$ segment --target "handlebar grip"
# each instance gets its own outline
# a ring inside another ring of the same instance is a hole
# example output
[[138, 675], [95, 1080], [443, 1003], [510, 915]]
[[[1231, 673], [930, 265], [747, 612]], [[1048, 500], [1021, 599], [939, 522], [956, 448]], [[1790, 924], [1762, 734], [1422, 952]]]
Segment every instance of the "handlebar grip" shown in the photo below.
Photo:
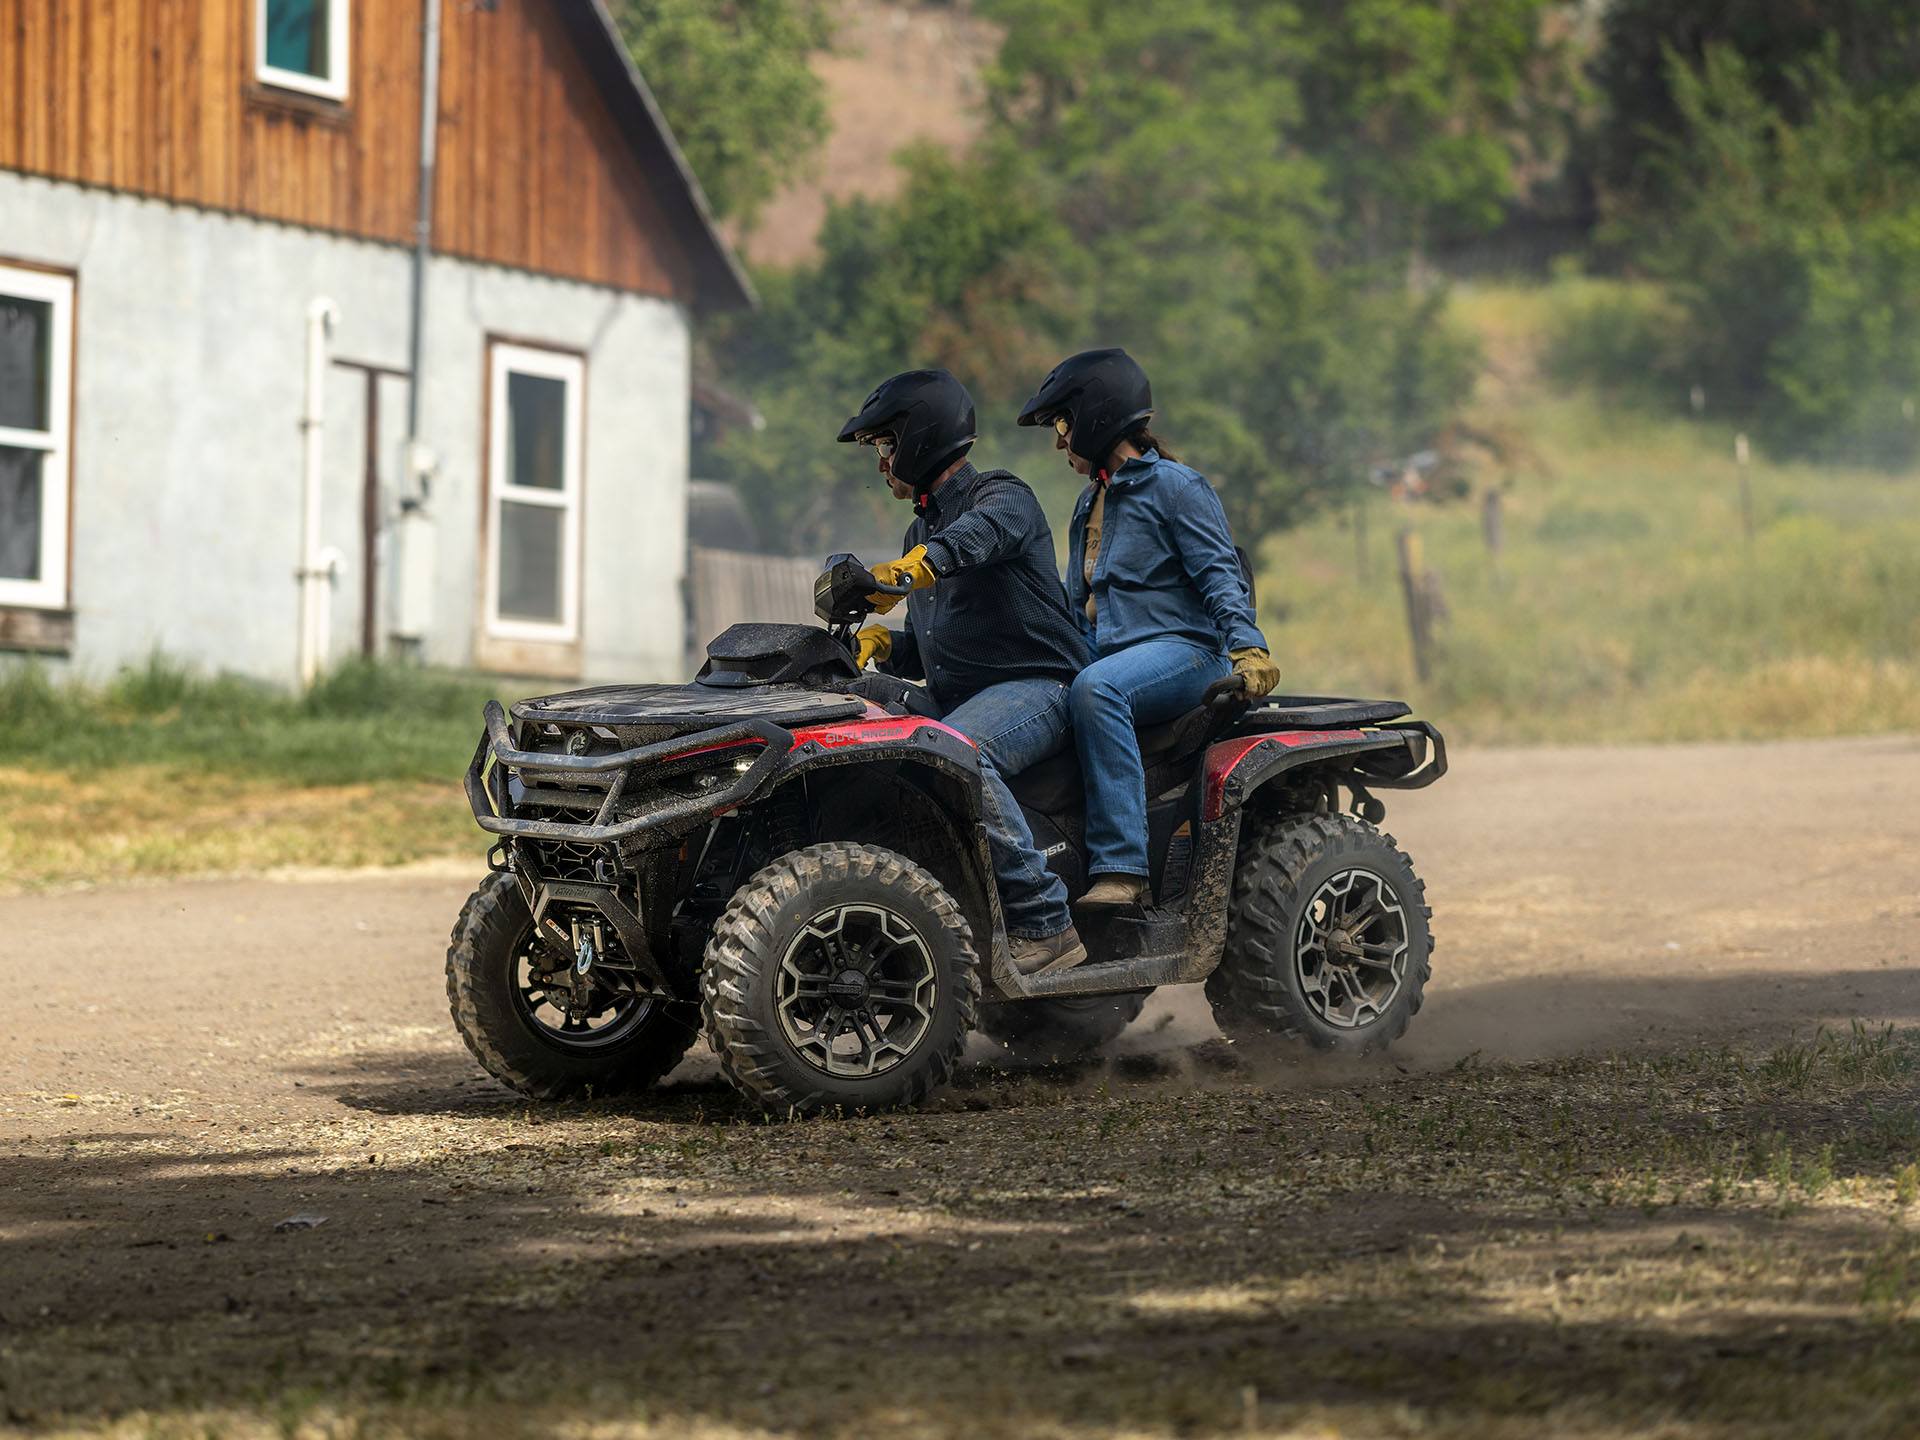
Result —
[[1216, 708], [1232, 702], [1245, 700], [1246, 682], [1244, 676], [1233, 674], [1216, 681], [1209, 685], [1202, 698], [1202, 705], [1207, 708]]
[[910, 594], [912, 589], [911, 584], [899, 584], [895, 585], [883, 584], [875, 579], [873, 583], [873, 593], [904, 596]]

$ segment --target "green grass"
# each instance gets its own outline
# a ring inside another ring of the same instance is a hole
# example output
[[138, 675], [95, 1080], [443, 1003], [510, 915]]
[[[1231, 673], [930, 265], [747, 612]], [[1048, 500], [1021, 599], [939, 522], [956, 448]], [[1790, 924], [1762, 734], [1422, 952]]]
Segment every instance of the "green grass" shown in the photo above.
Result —
[[325, 675], [309, 693], [300, 697], [231, 675], [206, 677], [158, 654], [103, 686], [55, 682], [37, 665], [16, 665], [0, 670], [0, 730], [7, 735], [6, 762], [71, 772], [117, 766], [175, 766], [281, 780], [296, 785], [328, 785], [390, 780], [453, 781], [463, 772], [480, 732], [485, 700], [522, 691], [511, 682], [415, 667], [352, 661]]
[[[1753, 459], [1754, 538], [1744, 537], [1732, 433], [1708, 414], [1699, 420], [1559, 386], [1543, 377], [1538, 360], [1547, 341], [1593, 304], [1599, 282], [1562, 280], [1551, 286], [1465, 289], [1455, 298], [1460, 315], [1482, 335], [1491, 362], [1473, 416], [1478, 428], [1501, 439], [1505, 460], [1483, 459], [1471, 501], [1409, 504], [1375, 496], [1366, 508], [1364, 546], [1347, 515], [1329, 515], [1264, 543], [1262, 605], [1267, 633], [1290, 686], [1303, 690], [1402, 694], [1464, 738], [1487, 741], [1755, 738], [1861, 733], [1920, 727], [1920, 485], [1914, 477]], [[1428, 684], [1415, 684], [1394, 554], [1394, 534], [1412, 528], [1448, 607]], [[1496, 561], [1483, 540], [1479, 498], [1489, 486], [1504, 489], [1505, 546]]]

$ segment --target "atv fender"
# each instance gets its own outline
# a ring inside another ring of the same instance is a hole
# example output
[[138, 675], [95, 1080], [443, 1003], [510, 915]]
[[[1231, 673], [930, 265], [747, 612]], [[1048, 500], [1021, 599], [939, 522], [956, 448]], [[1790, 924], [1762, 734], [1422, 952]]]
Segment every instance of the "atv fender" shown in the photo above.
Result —
[[1201, 804], [1187, 904], [1187, 979], [1202, 979], [1217, 967], [1225, 945], [1228, 898], [1237, 858], [1243, 810], [1253, 794], [1287, 774], [1324, 767], [1360, 774], [1366, 784], [1391, 788], [1419, 788], [1439, 778], [1446, 770], [1445, 746], [1436, 729], [1422, 721], [1399, 725], [1338, 730], [1279, 731], [1231, 737], [1209, 746], [1201, 764]]
[[918, 770], [922, 789], [953, 817], [957, 834], [963, 838], [956, 859], [967, 883], [953, 889], [976, 935], [991, 937], [984, 959], [993, 971], [1007, 955], [1006, 935], [982, 818], [978, 750], [964, 735], [938, 720], [917, 716], [874, 715], [793, 730], [793, 743], [779, 774], [780, 783], [844, 766], [891, 762]]

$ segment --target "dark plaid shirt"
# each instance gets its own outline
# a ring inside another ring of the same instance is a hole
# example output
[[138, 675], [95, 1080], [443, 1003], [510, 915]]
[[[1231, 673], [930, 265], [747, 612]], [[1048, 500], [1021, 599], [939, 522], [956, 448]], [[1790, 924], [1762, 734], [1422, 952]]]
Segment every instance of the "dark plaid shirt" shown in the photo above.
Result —
[[1053, 678], [1068, 684], [1090, 661], [1085, 641], [1070, 614], [1055, 563], [1054, 539], [1039, 502], [1025, 483], [1006, 470], [981, 472], [967, 462], [933, 493], [906, 533], [903, 552], [923, 543], [937, 583], [908, 597], [906, 628], [880, 669], [898, 677], [923, 681], [944, 714], [990, 685], [1018, 678]]

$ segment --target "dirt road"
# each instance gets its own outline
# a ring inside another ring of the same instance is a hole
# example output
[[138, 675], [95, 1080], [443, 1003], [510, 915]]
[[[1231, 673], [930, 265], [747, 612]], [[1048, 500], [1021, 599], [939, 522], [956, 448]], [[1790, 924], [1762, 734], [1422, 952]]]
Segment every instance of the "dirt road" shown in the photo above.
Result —
[[[439, 959], [469, 878], [450, 874], [302, 881], [244, 880], [0, 899], [0, 1262], [0, 1421], [35, 1429], [198, 1417], [242, 1433], [348, 1412], [378, 1433], [537, 1431], [558, 1416], [651, 1434], [1200, 1432], [1340, 1423], [1370, 1433], [1530, 1433], [1550, 1407], [1563, 1433], [1615, 1434], [1650, 1416], [1690, 1434], [1688, 1412], [1600, 1377], [1646, 1340], [1638, 1310], [1550, 1353], [1518, 1325], [1515, 1294], [1565, 1290], [1566, 1249], [1628, 1243], [1604, 1200], [1577, 1244], [1540, 1219], [1538, 1193], [1480, 1208], [1484, 1169], [1402, 1187], [1311, 1178], [1359, 1113], [1444, 1095], [1450, 1108], [1578, 1092], [1590, 1077], [1556, 1058], [1609, 1049], [1652, 1056], [1811, 1032], [1818, 1022], [1920, 1023], [1920, 737], [1753, 746], [1468, 753], [1440, 788], [1393, 800], [1389, 822], [1427, 879], [1439, 944], [1429, 1002], [1392, 1066], [1254, 1077], [1208, 1070], [1191, 1048], [1214, 1033], [1197, 995], [1157, 996], [1106, 1072], [1009, 1077], [977, 1067], [929, 1114], [794, 1127], [751, 1127], [700, 1056], [655, 1104], [530, 1110], [484, 1081], [449, 1029]], [[1301, 1338], [1298, 1317], [1330, 1302], [1299, 1287], [1344, 1265], [1361, 1295], [1385, 1256], [1440, 1276], [1470, 1315], [1446, 1329], [1382, 1311]], [[1847, 1393], [1858, 1434], [1920, 1415], [1860, 1410], [1875, 1350], [1845, 1328], [1793, 1350], [1804, 1394]], [[1392, 1347], [1445, 1369], [1468, 1343], [1513, 1346], [1514, 1392], [1438, 1400], [1391, 1364]], [[1485, 1284], [1443, 1261], [1447, 1234], [1534, 1259]], [[1337, 1202], [1344, 1218], [1320, 1243], [1298, 1251], [1300, 1218]], [[1782, 1358], [1765, 1338], [1739, 1353], [1760, 1388]], [[1855, 1180], [1891, 1184], [1903, 1131]], [[1666, 1114], [1656, 1080], [1608, 1102]], [[1441, 1148], [1513, 1153], [1514, 1130]], [[1321, 1352], [1372, 1355], [1365, 1384]], [[296, 1212], [327, 1216], [313, 1231], [275, 1232]], [[1491, 1077], [1472, 1095], [1446, 1088], [1462, 1070]], [[1726, 1253], [1760, 1241], [1730, 1218]], [[1844, 1130], [1851, 1098], [1818, 1121]], [[1738, 1413], [1700, 1411], [1704, 1434]], [[1697, 1089], [1748, 1082], [1715, 1070]], [[1594, 1135], [1616, 1123], [1595, 1099]]]

